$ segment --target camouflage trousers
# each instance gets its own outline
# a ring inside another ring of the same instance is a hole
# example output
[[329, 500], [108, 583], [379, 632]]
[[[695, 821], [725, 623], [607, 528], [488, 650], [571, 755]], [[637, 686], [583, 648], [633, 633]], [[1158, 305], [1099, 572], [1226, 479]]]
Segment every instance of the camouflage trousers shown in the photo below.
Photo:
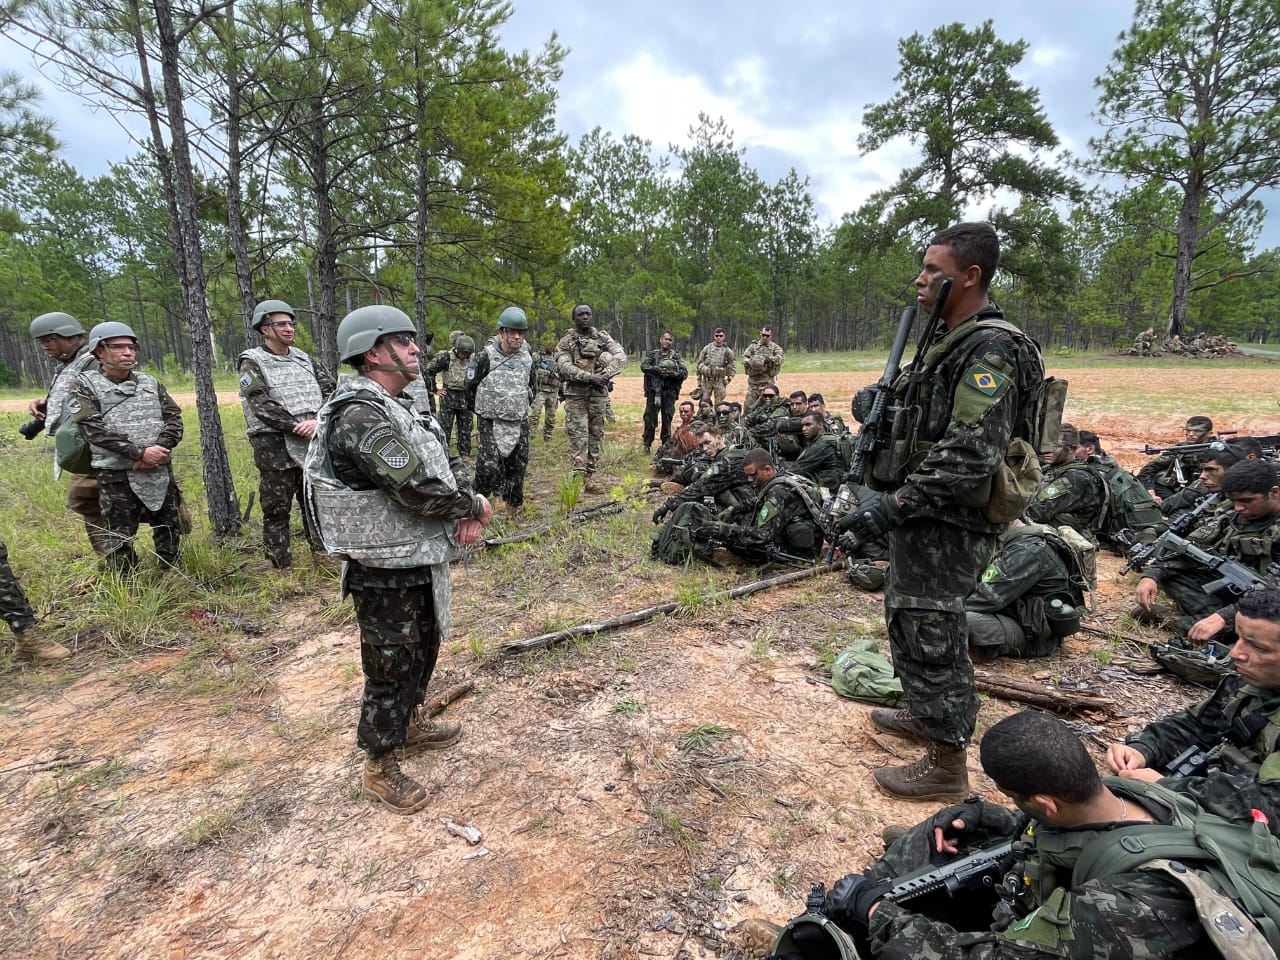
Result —
[[543, 414], [545, 411], [545, 424], [543, 428], [543, 440], [550, 440], [554, 429], [559, 401], [558, 390], [539, 391], [535, 394], [530, 411], [531, 434], [536, 433]]
[[0, 539], [0, 617], [16, 632], [24, 630], [35, 624], [35, 614], [22, 588], [9, 564], [7, 545]]
[[100, 503], [99, 486], [96, 477], [89, 475], [72, 474], [66, 502], [68, 509], [82, 517], [90, 543], [96, 553], [105, 554], [108, 542], [106, 523], [101, 511]]
[[646, 394], [646, 404], [643, 416], [643, 441], [647, 449], [654, 441], [659, 419], [661, 415], [661, 429], [658, 435], [662, 443], [666, 443], [670, 438], [671, 426], [679, 393], [675, 391], [664, 391], [658, 394]]
[[447, 449], [451, 433], [456, 426], [456, 446], [459, 455], [470, 455], [472, 446], [471, 442], [473, 415], [468, 402], [466, 391], [458, 389], [447, 389], [445, 396], [439, 399], [439, 408], [438, 419], [445, 436], [445, 445]]
[[140, 522], [146, 522], [151, 526], [156, 555], [163, 567], [178, 567], [180, 563], [180, 539], [177, 486], [171, 478], [168, 493], [159, 510], [151, 511], [140, 500], [129, 485], [128, 471], [104, 470], [98, 476], [101, 509], [107, 525], [107, 550], [105, 557], [109, 567], [120, 573], [128, 573], [136, 567], [138, 559], [133, 545]]
[[706, 399], [716, 404], [722, 403], [726, 399], [728, 381], [723, 377], [712, 379], [699, 376], [698, 386], [701, 398]]
[[424, 585], [383, 589], [367, 586], [351, 592], [360, 633], [364, 687], [357, 733], [357, 744], [372, 757], [380, 756], [404, 744], [413, 710], [424, 701], [425, 691], [436, 666], [441, 641], [436, 624], [432, 586], [429, 582]]
[[597, 468], [604, 433], [608, 398], [607, 394], [596, 394], [585, 396], [570, 396], [565, 399], [565, 423], [570, 445], [570, 450], [573, 472], [590, 476]]
[[310, 523], [302, 498], [302, 471], [300, 467], [293, 465], [284, 469], [268, 469], [260, 468], [259, 497], [263, 518], [263, 545], [266, 553], [276, 567], [286, 567], [292, 564], [290, 522], [293, 502], [298, 502], [304, 531], [313, 550], [323, 553], [323, 548]]
[[1057, 651], [1060, 641], [1050, 636], [1040, 640], [1034, 640], [1029, 637], [1019, 621], [1012, 615], [1001, 613], [973, 612], [966, 612], [966, 623], [969, 644], [973, 650], [987, 657], [1009, 657], [1023, 659], [1047, 656]]
[[1206, 570], [1189, 570], [1173, 569], [1163, 574], [1159, 582], [1160, 589], [1172, 599], [1181, 612], [1197, 620], [1207, 616], [1224, 606], [1222, 601], [1204, 590], [1204, 585], [1215, 579], [1214, 575]]
[[951, 747], [965, 746], [974, 733], [978, 704], [972, 664], [968, 648], [964, 602], [997, 549], [996, 535], [971, 532], [948, 523], [923, 518], [907, 521], [889, 535], [889, 572], [885, 592], [885, 615], [895, 672], [902, 683], [908, 709], [921, 723], [928, 737]]
[[474, 491], [486, 496], [499, 495], [509, 507], [520, 507], [524, 500], [523, 485], [529, 458], [529, 439], [530, 431], [528, 420], [523, 423], [519, 440], [508, 456], [502, 457], [494, 437], [493, 421], [481, 416], [478, 420], [478, 451], [474, 482]]

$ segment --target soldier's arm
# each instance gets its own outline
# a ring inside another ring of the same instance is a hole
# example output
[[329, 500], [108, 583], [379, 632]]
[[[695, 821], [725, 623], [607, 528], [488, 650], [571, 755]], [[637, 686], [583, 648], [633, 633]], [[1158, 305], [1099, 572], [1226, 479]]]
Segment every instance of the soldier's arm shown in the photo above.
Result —
[[647, 374], [656, 373], [658, 365], [658, 350], [648, 352], [641, 361], [641, 372]]
[[675, 354], [675, 360], [677, 369], [677, 373], [673, 375], [672, 379], [675, 379], [681, 382], [688, 378], [689, 372], [686, 362], [681, 356]]
[[158, 392], [161, 406], [163, 425], [155, 443], [170, 450], [177, 446], [184, 434], [184, 426], [181, 409], [171, 396], [163, 385], [157, 382]]
[[491, 364], [489, 355], [487, 350], [476, 354], [467, 373], [466, 388], [469, 406], [474, 410], [475, 402], [475, 392], [490, 371]]
[[1158, 455], [1142, 467], [1136, 475], [1137, 478], [1148, 491], [1152, 490], [1157, 479], [1170, 468], [1176, 455], [1171, 451], [1167, 451]]
[[[1058, 518], [1069, 513], [1079, 504], [1088, 498], [1089, 490], [1084, 484], [1089, 480], [1082, 470], [1066, 471], [1042, 485], [1025, 511], [1026, 518], [1036, 523], [1051, 524]], [[1079, 473], [1080, 477], [1072, 476]]]
[[77, 378], [71, 389], [72, 396], [68, 411], [77, 424], [85, 440], [91, 444], [117, 454], [132, 462], [141, 459], [144, 448], [132, 443], [125, 437], [107, 428], [102, 416], [98, 398], [87, 384]]
[[280, 433], [292, 433], [293, 427], [300, 421], [269, 395], [267, 386], [257, 362], [248, 356], [240, 362], [240, 394], [256, 416], [267, 426]]
[[1160, 769], [1189, 746], [1208, 748], [1221, 741], [1229, 725], [1224, 713], [1224, 706], [1235, 694], [1241, 682], [1237, 676], [1227, 676], [1220, 681], [1213, 694], [1205, 700], [1149, 724], [1138, 734], [1127, 738], [1126, 742], [1140, 750], [1147, 759], [1149, 768]]

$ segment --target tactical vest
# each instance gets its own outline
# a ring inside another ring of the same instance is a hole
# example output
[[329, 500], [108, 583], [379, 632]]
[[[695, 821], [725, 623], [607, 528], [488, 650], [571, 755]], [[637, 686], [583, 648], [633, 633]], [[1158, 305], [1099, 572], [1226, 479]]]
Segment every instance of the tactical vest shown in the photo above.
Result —
[[410, 381], [404, 386], [403, 395], [410, 399], [414, 413], [421, 415], [429, 415], [431, 411], [431, 391], [426, 381], [422, 376]]
[[[1265, 722], [1246, 743], [1238, 744], [1230, 741], [1223, 746], [1218, 759], [1210, 765], [1210, 769], [1226, 767], [1256, 776], [1264, 763], [1274, 756], [1273, 765], [1280, 765], [1280, 708], [1270, 713]], [[1251, 707], [1261, 710], [1266, 709], [1267, 701], [1259, 696], [1256, 689], [1242, 683], [1234, 696], [1223, 705], [1223, 716], [1229, 723], [1244, 722], [1252, 724], [1258, 722]]]
[[[293, 416], [303, 420], [312, 418], [323, 401], [321, 389], [316, 378], [311, 358], [301, 350], [290, 346], [286, 355], [278, 355], [260, 346], [241, 352], [237, 361], [240, 366], [247, 359], [255, 360], [271, 398]], [[258, 418], [247, 398], [242, 397], [241, 402], [246, 422], [246, 433], [251, 435], [276, 432]]]
[[556, 368], [554, 354], [543, 353], [538, 356], [535, 368], [536, 385], [538, 393], [553, 393], [557, 391], [560, 385], [560, 375]]
[[[154, 445], [164, 427], [163, 411], [160, 400], [158, 381], [150, 375], [134, 371], [129, 378], [117, 383], [98, 370], [85, 370], [81, 375], [81, 381], [88, 384], [98, 401], [104, 425], [110, 431], [120, 435], [139, 447]], [[126, 456], [92, 444], [92, 465], [95, 470], [119, 470], [132, 471], [134, 461]]]
[[471, 358], [460, 357], [454, 350], [449, 352], [449, 364], [443, 374], [442, 381], [444, 388], [452, 390], [465, 390], [467, 369]]
[[74, 357], [60, 367], [54, 375], [46, 401], [45, 434], [53, 436], [66, 415], [66, 406], [75, 378], [95, 361], [86, 344], [79, 349]]
[[1280, 536], [1280, 515], [1277, 515], [1259, 529], [1242, 529], [1233, 522], [1228, 521], [1223, 535], [1218, 542], [1218, 548], [1229, 556], [1236, 558], [1260, 573], [1266, 573], [1272, 560], [1273, 547]]
[[705, 365], [709, 370], [709, 379], [716, 381], [725, 379], [729, 372], [731, 349], [726, 346], [717, 346], [713, 344], [705, 346], [700, 357], [700, 366]]
[[329, 448], [330, 421], [338, 410], [349, 403], [363, 403], [375, 408], [394, 425], [399, 436], [407, 440], [428, 474], [453, 492], [457, 489], [446, 450], [437, 436], [417, 419], [404, 402], [392, 397], [380, 386], [364, 376], [344, 380], [318, 414], [316, 434], [306, 457], [304, 486], [306, 507], [328, 553], [375, 568], [413, 568], [446, 563], [460, 553], [453, 538], [454, 521], [420, 516], [404, 508], [381, 489], [351, 490], [336, 477]]
[[516, 354], [505, 354], [492, 341], [483, 347], [489, 359], [489, 370], [475, 390], [475, 410], [478, 415], [487, 419], [519, 422], [527, 419], [529, 411], [528, 387], [532, 365], [532, 356], [524, 344]]
[[743, 358], [745, 368], [750, 380], [762, 382], [771, 380], [781, 368], [782, 360], [782, 350], [775, 342], [764, 345], [757, 341], [751, 344], [744, 353]]

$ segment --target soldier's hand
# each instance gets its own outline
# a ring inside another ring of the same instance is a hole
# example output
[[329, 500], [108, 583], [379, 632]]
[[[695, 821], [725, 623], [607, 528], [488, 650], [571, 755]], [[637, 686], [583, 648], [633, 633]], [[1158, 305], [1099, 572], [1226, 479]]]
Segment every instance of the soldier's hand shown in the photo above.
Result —
[[464, 518], [457, 521], [455, 532], [455, 539], [460, 546], [469, 546], [476, 543], [481, 539], [483, 532], [483, 526], [478, 519], [470, 518]]
[[1187, 639], [1197, 643], [1202, 643], [1211, 639], [1227, 626], [1225, 619], [1220, 614], [1214, 613], [1195, 622], [1187, 633]]
[[170, 458], [170, 451], [165, 447], [158, 445], [145, 447], [139, 460], [135, 465], [135, 469], [153, 469], [167, 462]]
[[317, 423], [315, 419], [302, 420], [294, 426], [292, 432], [301, 437], [309, 439], [313, 437], [316, 429]]
[[29, 402], [28, 407], [28, 414], [33, 418], [42, 421], [46, 419], [46, 399], [37, 399]]
[[1155, 603], [1158, 592], [1158, 584], [1152, 577], [1144, 577], [1139, 580], [1135, 593], [1135, 603], [1145, 610], [1150, 611]]
[[1106, 755], [1106, 763], [1112, 773], [1123, 776], [1128, 772], [1146, 768], [1148, 763], [1146, 756], [1137, 748], [1125, 743], [1113, 743], [1108, 747]]
[[715, 540], [726, 540], [732, 535], [733, 525], [716, 521], [709, 521], [703, 523], [693, 531], [694, 538], [701, 541]]
[[589, 381], [592, 386], [598, 389], [607, 389], [609, 384], [608, 378], [598, 374], [590, 376]]
[[657, 524], [662, 522], [668, 513], [672, 512], [674, 508], [671, 500], [667, 500], [654, 512], [651, 519], [653, 523]]
[[480, 494], [475, 494], [476, 498], [479, 502], [481, 509], [480, 516], [472, 518], [479, 522], [482, 528], [488, 526], [492, 519], [493, 513], [492, 506], [485, 496]]

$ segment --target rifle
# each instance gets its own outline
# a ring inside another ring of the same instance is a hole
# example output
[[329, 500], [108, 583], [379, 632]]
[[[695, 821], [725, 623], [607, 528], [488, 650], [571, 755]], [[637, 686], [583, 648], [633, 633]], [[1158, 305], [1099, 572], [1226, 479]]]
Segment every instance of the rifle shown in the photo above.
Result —
[[[1168, 531], [1156, 542], [1163, 541], [1161, 548], [1152, 558], [1152, 562], [1160, 560], [1167, 554], [1186, 556], [1217, 575], [1217, 578], [1204, 585], [1203, 590], [1228, 601], [1239, 597], [1250, 590], [1268, 586], [1263, 576], [1238, 561], [1222, 557], [1205, 550]], [[1273, 561], [1268, 567], [1267, 576], [1280, 576], [1280, 563]]]
[[[1220, 438], [1237, 436], [1237, 431], [1221, 431], [1217, 440], [1189, 444], [1185, 443], [1162, 447], [1144, 445], [1141, 452], [1146, 455], [1156, 455], [1168, 452], [1193, 455], [1203, 454], [1215, 448], [1213, 444], [1220, 444], [1226, 442]], [[1280, 447], [1280, 434], [1274, 435], [1248, 436], [1241, 437], [1242, 440], [1256, 440], [1265, 450]]]
[[1220, 493], [1214, 493], [1201, 498], [1196, 504], [1194, 508], [1176, 519], [1165, 532], [1148, 544], [1140, 544], [1136, 543], [1131, 546], [1126, 545], [1130, 553], [1129, 559], [1121, 570], [1121, 574], [1126, 574], [1132, 571], [1141, 569], [1149, 562], [1161, 554], [1163, 541], [1170, 535], [1178, 537], [1184, 536], [1194, 528], [1201, 517], [1223, 499]]
[[1232, 721], [1220, 742], [1206, 749], [1195, 745], [1189, 746], [1171, 760], [1164, 770], [1162, 775], [1166, 777], [1182, 777], [1201, 776], [1213, 762], [1217, 760], [1228, 746], [1243, 746], [1251, 741], [1268, 723], [1268, 716], [1256, 713], [1246, 717], [1238, 716]]
[[1014, 859], [1012, 848], [1015, 840], [1009, 839], [984, 846], [941, 866], [924, 868], [897, 878], [885, 897], [899, 904], [911, 903], [931, 895], [945, 892], [951, 899], [962, 893], [993, 888], [1011, 867]]

